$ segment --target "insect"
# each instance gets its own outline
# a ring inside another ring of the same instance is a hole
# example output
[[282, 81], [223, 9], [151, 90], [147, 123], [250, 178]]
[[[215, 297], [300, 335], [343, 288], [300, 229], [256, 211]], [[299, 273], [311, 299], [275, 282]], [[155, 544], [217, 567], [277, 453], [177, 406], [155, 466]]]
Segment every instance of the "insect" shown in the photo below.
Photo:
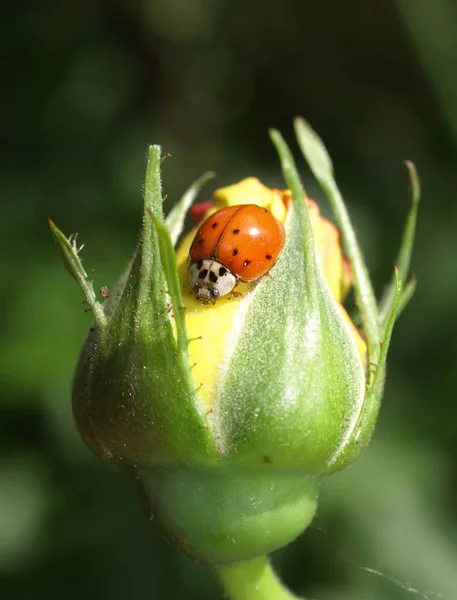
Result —
[[189, 252], [188, 267], [189, 281], [196, 298], [205, 303], [215, 303], [217, 299], [232, 292], [239, 282], [252, 282], [267, 274], [276, 262], [284, 245], [285, 233], [283, 225], [266, 209], [257, 205], [247, 204], [224, 208], [211, 215], [201, 226], [193, 241]]

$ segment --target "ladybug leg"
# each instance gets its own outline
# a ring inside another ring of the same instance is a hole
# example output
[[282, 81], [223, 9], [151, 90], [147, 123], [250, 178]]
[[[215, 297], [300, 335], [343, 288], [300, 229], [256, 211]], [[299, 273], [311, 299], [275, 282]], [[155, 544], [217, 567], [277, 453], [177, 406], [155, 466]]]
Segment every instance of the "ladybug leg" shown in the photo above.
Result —
[[[230, 297], [229, 295], [228, 300], [232, 300], [232, 298], [236, 298], [235, 299], [242, 297], [242, 293], [240, 292], [238, 292], [233, 289], [232, 290], [230, 293]], [[236, 282], [235, 287], [239, 285], [240, 281], [238, 277]]]
[[232, 291], [229, 298], [227, 299], [232, 300], [232, 298], [236, 298], [235, 299], [242, 297], [242, 292]]

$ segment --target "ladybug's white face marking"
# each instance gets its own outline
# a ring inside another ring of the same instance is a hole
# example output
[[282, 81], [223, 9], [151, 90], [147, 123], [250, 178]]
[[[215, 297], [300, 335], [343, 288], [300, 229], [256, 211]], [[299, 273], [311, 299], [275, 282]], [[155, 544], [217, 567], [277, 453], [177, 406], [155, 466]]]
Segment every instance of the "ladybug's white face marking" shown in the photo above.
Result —
[[225, 267], [220, 263], [211, 259], [202, 259], [189, 265], [188, 270], [190, 285], [197, 299], [205, 303], [214, 302], [220, 297], [227, 295], [233, 290], [237, 283], [236, 277]]

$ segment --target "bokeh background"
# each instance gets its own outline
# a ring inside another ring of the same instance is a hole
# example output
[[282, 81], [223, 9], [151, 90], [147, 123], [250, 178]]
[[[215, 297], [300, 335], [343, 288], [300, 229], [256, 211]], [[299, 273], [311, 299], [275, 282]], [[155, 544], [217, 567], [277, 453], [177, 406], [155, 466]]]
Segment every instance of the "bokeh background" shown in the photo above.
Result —
[[[215, 599], [223, 597], [209, 570], [178, 554], [147, 524], [130, 483], [120, 474], [95, 459], [79, 440], [72, 422], [69, 388], [76, 357], [89, 325], [76, 284], [65, 274], [45, 222], [50, 215], [66, 233], [80, 232], [86, 269], [95, 268], [95, 287], [112, 286], [134, 247], [141, 217], [141, 191], [147, 143], [159, 143], [174, 156], [164, 163], [164, 187], [170, 208], [191, 181], [208, 168], [216, 170], [219, 177], [206, 187], [202, 200], [216, 187], [255, 174], [268, 184], [282, 186], [277, 159], [266, 133], [268, 126], [279, 127], [293, 144], [291, 117], [301, 113], [323, 137], [336, 163], [337, 177], [355, 221], [379, 293], [389, 277], [409, 202], [409, 187], [403, 159], [414, 159], [422, 176], [423, 196], [413, 268], [419, 282], [416, 296], [398, 323], [392, 346], [385, 399], [374, 441], [362, 460], [324, 483], [318, 515], [309, 531], [274, 559], [291, 589], [317, 600], [392, 600], [457, 598], [456, 454], [457, 450], [457, 71], [457, 4], [452, 0], [318, 0], [244, 0], [110, 0], [8, 2], [2, 3], [1, 44], [6, 60], [3, 69], [1, 135], [5, 152], [0, 171], [2, 207], [0, 223], [1, 312], [0, 499], [0, 597], [7, 599]], [[306, 186], [314, 197], [322, 199], [294, 145]]]

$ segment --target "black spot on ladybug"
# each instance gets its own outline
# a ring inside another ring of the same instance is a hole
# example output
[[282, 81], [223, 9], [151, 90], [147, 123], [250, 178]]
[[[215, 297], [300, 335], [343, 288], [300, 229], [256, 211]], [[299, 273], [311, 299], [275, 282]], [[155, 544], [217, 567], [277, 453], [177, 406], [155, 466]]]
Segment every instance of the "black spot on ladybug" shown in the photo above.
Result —
[[237, 235], [238, 233], [239, 235], [240, 229], [237, 228], [233, 230], [233, 234]]
[[219, 225], [217, 224], [219, 223], [215, 222], [211, 225], [212, 229], [214, 229]]
[[207, 276], [208, 272], [208, 270], [207, 269], [203, 269], [199, 274], [199, 278], [202, 279], [203, 279]]
[[269, 212], [268, 209], [264, 208], [264, 212], [267, 213]]
[[227, 273], [227, 269], [223, 266], [219, 268], [219, 276], [223, 276]]
[[197, 269], [200, 270], [202, 268], [203, 264], [203, 260], [198, 260], [197, 263]]
[[204, 243], [204, 239], [202, 238], [201, 237], [198, 241], [198, 244], [201, 245]]
[[232, 252], [232, 255], [235, 256], [238, 254], [238, 249], [236, 248], [234, 248]]
[[243, 267], [247, 267], [252, 261], [247, 259], [243, 262]]
[[265, 258], [268, 260], [271, 260], [272, 258], [273, 257], [269, 254], [266, 254]]
[[217, 275], [212, 271], [210, 271], [209, 276], [209, 278], [211, 282], [216, 283], [218, 279]]

